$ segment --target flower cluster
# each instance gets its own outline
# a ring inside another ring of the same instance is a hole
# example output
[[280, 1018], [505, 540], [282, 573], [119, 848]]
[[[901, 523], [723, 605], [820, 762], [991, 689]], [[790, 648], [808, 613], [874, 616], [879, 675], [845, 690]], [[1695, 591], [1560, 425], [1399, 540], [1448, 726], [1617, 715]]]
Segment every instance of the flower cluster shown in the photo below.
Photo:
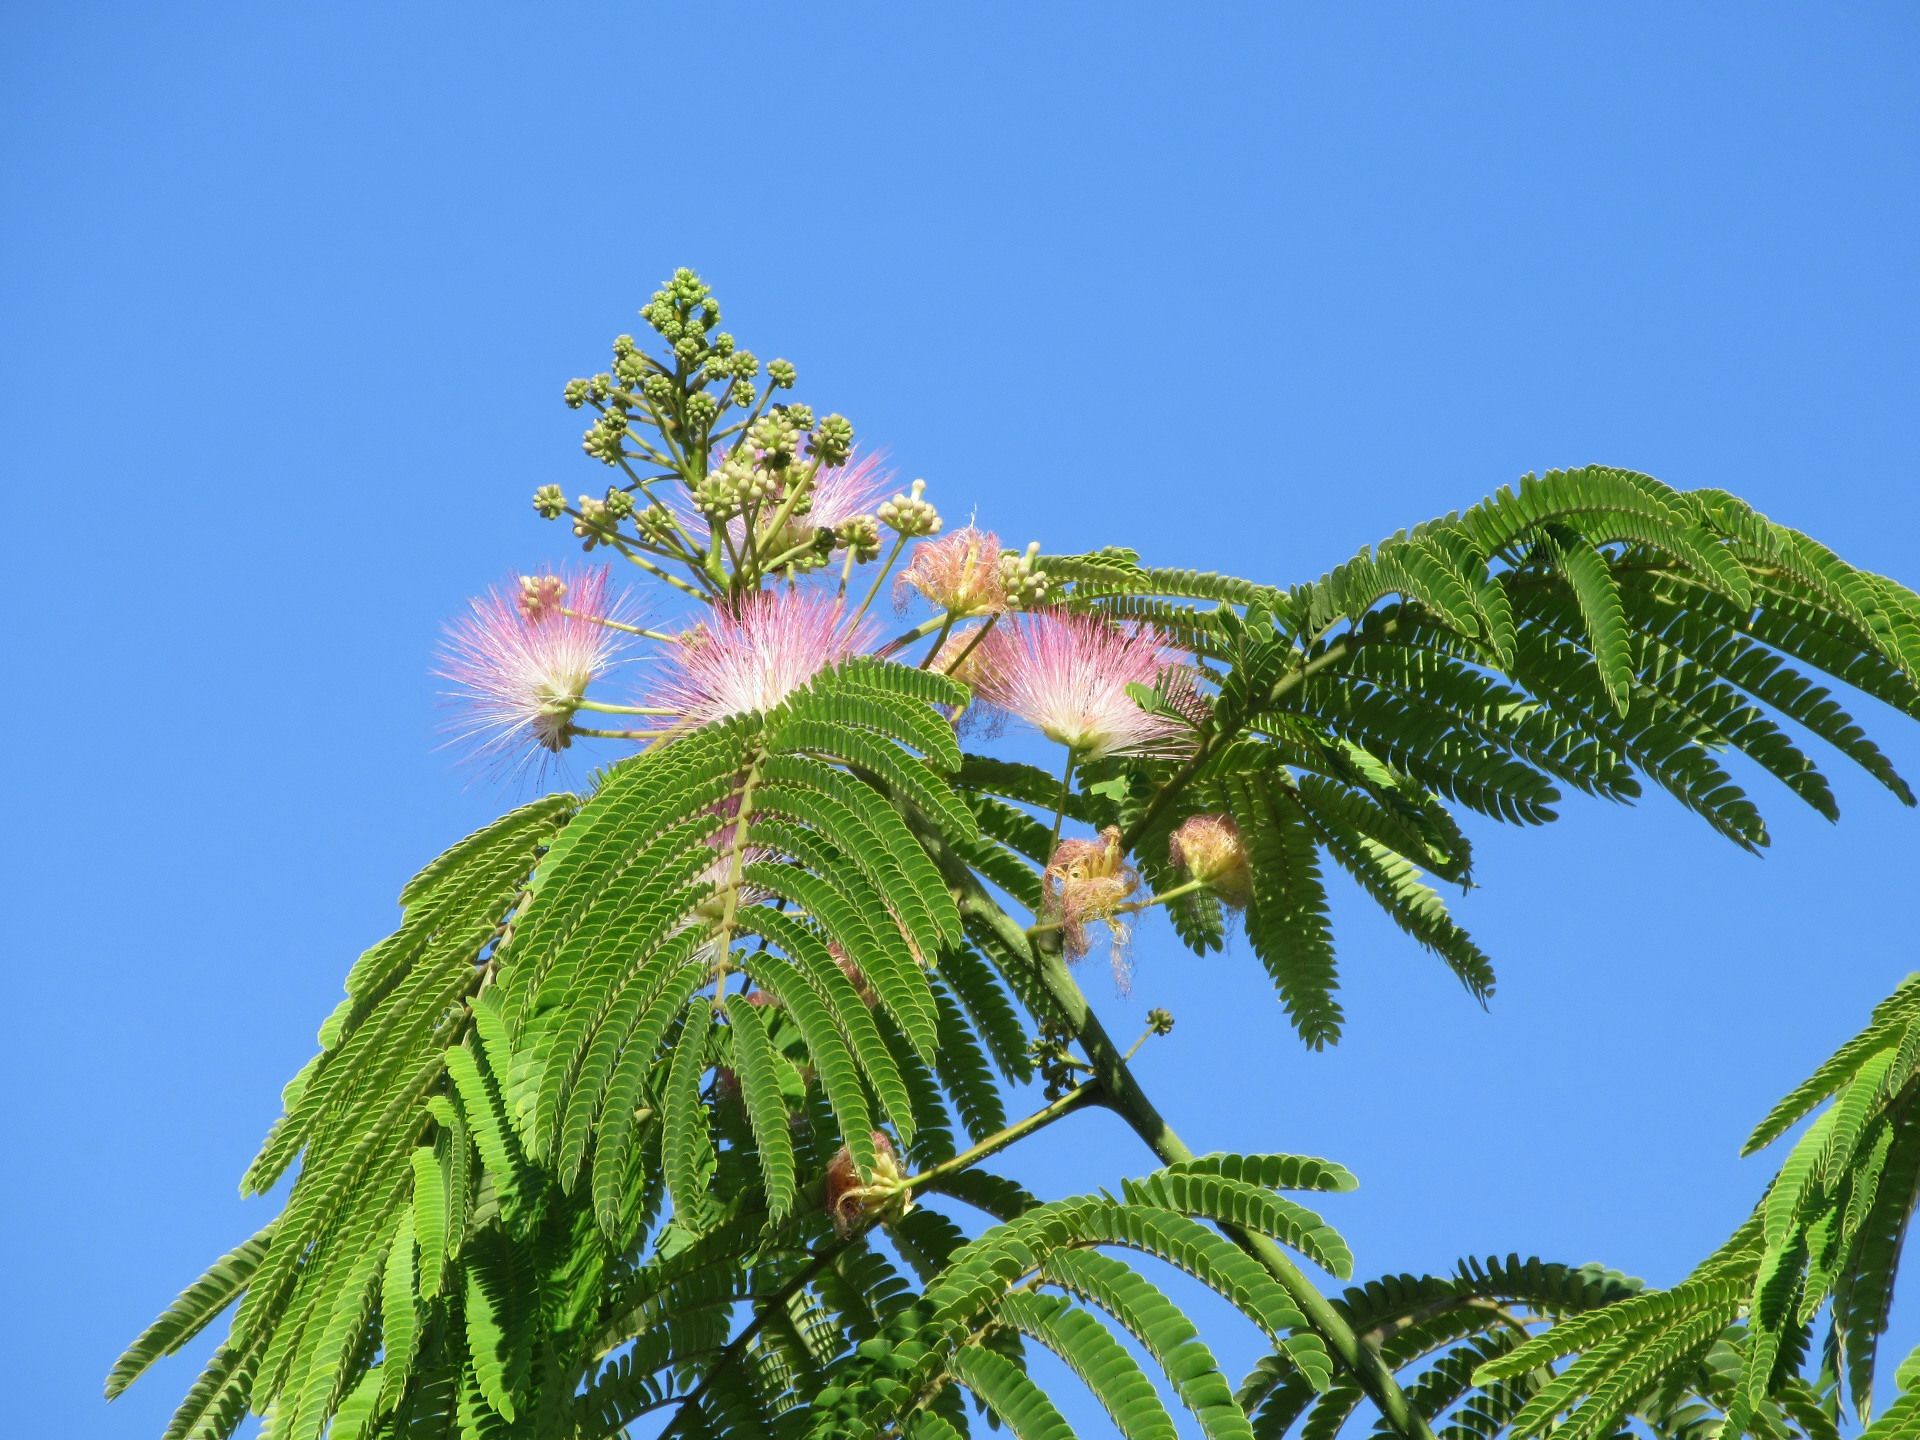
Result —
[[1106, 827], [1095, 840], [1069, 839], [1059, 843], [1043, 873], [1043, 920], [1060, 928], [1063, 952], [1070, 961], [1085, 956], [1091, 944], [1088, 926], [1094, 921], [1106, 923], [1115, 947], [1115, 980], [1125, 988], [1128, 972], [1123, 955], [1129, 932], [1117, 914], [1139, 888], [1139, 875], [1126, 861], [1121, 832], [1115, 827]]
[[867, 1219], [889, 1224], [913, 1209], [909, 1179], [887, 1134], [877, 1130], [870, 1133], [876, 1156], [872, 1181], [863, 1183], [849, 1149], [843, 1145], [828, 1164], [825, 1179], [824, 1207], [839, 1235], [848, 1237]]

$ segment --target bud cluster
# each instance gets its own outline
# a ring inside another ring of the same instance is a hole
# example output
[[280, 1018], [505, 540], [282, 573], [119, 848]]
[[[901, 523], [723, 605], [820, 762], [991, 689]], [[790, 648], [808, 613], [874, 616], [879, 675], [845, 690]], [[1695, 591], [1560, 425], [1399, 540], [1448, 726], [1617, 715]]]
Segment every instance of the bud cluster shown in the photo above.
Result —
[[877, 519], [905, 539], [938, 534], [942, 522], [935, 507], [923, 498], [926, 482], [917, 478], [910, 487], [910, 493], [898, 494], [878, 507]]
[[1008, 608], [1018, 610], [1032, 610], [1045, 602], [1051, 589], [1051, 579], [1038, 565], [1040, 547], [1038, 541], [1029, 543], [1024, 553], [1004, 553], [999, 560], [999, 581]]

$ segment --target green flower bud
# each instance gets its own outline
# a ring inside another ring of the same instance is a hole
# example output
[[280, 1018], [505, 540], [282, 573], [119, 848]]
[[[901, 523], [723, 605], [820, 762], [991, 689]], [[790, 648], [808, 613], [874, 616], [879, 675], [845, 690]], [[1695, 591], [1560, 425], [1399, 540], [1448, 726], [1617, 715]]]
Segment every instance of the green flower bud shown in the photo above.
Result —
[[730, 397], [734, 405], [743, 408], [751, 407], [756, 397], [755, 387], [751, 381], [746, 379], [740, 379], [735, 381], [730, 390]]
[[620, 384], [630, 389], [638, 388], [642, 385], [649, 372], [649, 367], [644, 356], [637, 353], [630, 353], [619, 358], [614, 363], [613, 372]]
[[573, 533], [584, 540], [583, 548], [589, 551], [610, 538], [615, 527], [604, 502], [582, 494], [577, 501], [579, 516], [573, 527]]
[[689, 427], [695, 430], [703, 430], [708, 427], [719, 413], [719, 403], [710, 392], [701, 391], [688, 395], [684, 405], [684, 413]]
[[804, 432], [813, 429], [815, 422], [814, 413], [811, 406], [796, 403], [777, 407], [778, 411], [791, 423], [796, 430]]
[[629, 334], [622, 334], [613, 339], [612, 352], [616, 360], [626, 358], [634, 354], [637, 348], [634, 338]]
[[867, 563], [877, 558], [881, 549], [880, 524], [875, 515], [863, 514], [854, 516], [843, 522], [834, 533], [837, 547], [850, 550], [856, 563]]
[[740, 350], [733, 354], [733, 374], [738, 378], [751, 379], [759, 373], [759, 361], [751, 351]]
[[767, 366], [770, 380], [776, 388], [791, 389], [797, 382], [797, 371], [792, 363], [783, 359], [776, 359]]
[[735, 337], [730, 333], [724, 331], [713, 337], [712, 346], [715, 353], [721, 356], [732, 356], [736, 347]]
[[714, 523], [723, 523], [740, 512], [741, 505], [736, 488], [726, 469], [709, 473], [694, 487], [692, 498], [696, 509]]
[[1051, 588], [1051, 579], [1036, 566], [1040, 548], [1038, 541], [1029, 543], [1024, 553], [1004, 553], [1000, 559], [999, 578], [1010, 609], [1018, 610], [1033, 609], [1045, 601]]
[[1147, 1020], [1149, 1028], [1154, 1034], [1163, 1036], [1170, 1033], [1174, 1027], [1174, 1018], [1170, 1012], [1161, 1008], [1155, 1008], [1148, 1011]]
[[646, 377], [641, 388], [648, 399], [656, 406], [664, 406], [671, 401], [675, 388], [672, 379], [664, 374], [655, 373]]
[[655, 543], [662, 543], [673, 533], [674, 523], [671, 514], [661, 505], [655, 504], [639, 514], [635, 522], [637, 530], [645, 538]]
[[924, 500], [923, 495], [926, 483], [923, 479], [915, 479], [910, 488], [910, 493], [897, 495], [877, 508], [877, 519], [903, 537], [930, 536], [938, 533], [941, 527], [940, 517], [931, 503]]
[[850, 454], [854, 436], [853, 425], [844, 415], [834, 414], [825, 417], [814, 427], [810, 445], [811, 453], [817, 456], [828, 466], [836, 466], [844, 463]]
[[611, 466], [621, 458], [623, 453], [621, 428], [608, 425], [609, 417], [604, 416], [584, 433], [582, 443], [584, 452]]
[[589, 381], [583, 378], [568, 380], [563, 392], [564, 401], [568, 408], [579, 409], [587, 400], [590, 387]]
[[627, 491], [616, 487], [610, 487], [606, 493], [604, 504], [607, 514], [616, 521], [624, 519], [633, 514], [635, 508], [633, 496]]
[[533, 497], [533, 505], [536, 511], [542, 518], [550, 520], [557, 518], [563, 513], [566, 507], [564, 493], [557, 484], [549, 484], [537, 488]]
[[704, 348], [702, 340], [697, 335], [687, 334], [678, 339], [673, 346], [677, 357], [686, 362], [691, 363], [699, 358]]
[[774, 470], [784, 470], [791, 462], [798, 440], [798, 434], [792, 422], [783, 414], [773, 413], [761, 417], [749, 429], [746, 437], [749, 445], [761, 453], [763, 464]]

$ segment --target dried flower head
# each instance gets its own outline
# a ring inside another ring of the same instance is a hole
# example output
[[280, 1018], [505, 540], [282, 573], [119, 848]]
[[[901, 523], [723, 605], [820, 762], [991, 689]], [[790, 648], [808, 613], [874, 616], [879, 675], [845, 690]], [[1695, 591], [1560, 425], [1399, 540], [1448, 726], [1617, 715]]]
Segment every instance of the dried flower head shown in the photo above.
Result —
[[957, 618], [998, 612], [1007, 608], [999, 574], [1001, 548], [997, 535], [968, 525], [936, 541], [925, 541], [915, 548], [912, 561], [895, 582], [896, 594], [905, 589], [916, 590], [931, 604]]
[[871, 645], [871, 635], [864, 625], [850, 623], [841, 602], [790, 590], [757, 592], [730, 605], [716, 606], [710, 620], [683, 635], [669, 658], [669, 671], [656, 702], [680, 713], [687, 720], [700, 725], [726, 717], [770, 710], [812, 680], [820, 671]]
[[1080, 959], [1090, 949], [1089, 923], [1105, 922], [1115, 945], [1115, 976], [1124, 991], [1128, 973], [1122, 952], [1129, 936], [1124, 923], [1116, 919], [1116, 911], [1138, 890], [1139, 876], [1126, 861], [1119, 829], [1110, 825], [1092, 840], [1071, 839], [1060, 842], [1044, 871], [1042, 919], [1059, 926], [1063, 952], [1070, 961]]
[[1174, 659], [1158, 632], [1149, 627], [1123, 627], [1097, 616], [1038, 611], [1002, 625], [982, 645], [988, 652], [979, 691], [981, 697], [1032, 725], [1048, 737], [1068, 746], [1081, 762], [1118, 754], [1177, 748], [1190, 732], [1178, 718], [1144, 710], [1128, 691], [1130, 684], [1152, 686]]
[[865, 973], [837, 942], [829, 942], [828, 949], [836, 964], [852, 985], [862, 1004], [870, 1010], [878, 1005], [878, 996]]
[[1252, 891], [1248, 859], [1238, 825], [1227, 815], [1193, 815], [1173, 831], [1169, 843], [1169, 858], [1174, 865], [1184, 867], [1194, 880], [1199, 881], [1230, 907], [1241, 910], [1250, 902]]
[[824, 1206], [842, 1238], [854, 1232], [865, 1218], [874, 1217], [886, 1222], [897, 1218], [912, 1209], [911, 1193], [906, 1184], [907, 1177], [889, 1137], [877, 1130], [870, 1134], [876, 1153], [872, 1182], [863, 1184], [849, 1149], [843, 1145], [832, 1158], [826, 1171]]
[[517, 769], [546, 753], [556, 753], [571, 744], [570, 724], [590, 683], [608, 673], [625, 647], [627, 633], [601, 621], [628, 622], [626, 598], [608, 599], [608, 571], [602, 566], [566, 578], [556, 575], [523, 577], [506, 590], [496, 588], [471, 602], [471, 613], [449, 626], [436, 674], [454, 684], [452, 694], [465, 715], [448, 727], [452, 741], [474, 741], [476, 753]]

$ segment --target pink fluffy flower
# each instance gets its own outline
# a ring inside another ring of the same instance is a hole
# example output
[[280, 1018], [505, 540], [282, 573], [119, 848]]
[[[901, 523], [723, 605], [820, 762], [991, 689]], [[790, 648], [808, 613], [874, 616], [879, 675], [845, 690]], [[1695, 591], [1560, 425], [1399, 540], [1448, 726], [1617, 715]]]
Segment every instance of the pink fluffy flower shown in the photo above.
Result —
[[921, 543], [914, 551], [912, 561], [896, 580], [896, 591], [907, 587], [917, 591], [932, 605], [959, 618], [1004, 611], [1006, 602], [999, 575], [1001, 547], [997, 536], [969, 525], [940, 539]]
[[1003, 623], [982, 645], [988, 651], [978, 684], [980, 696], [1070, 748], [1080, 761], [1174, 747], [1190, 732], [1178, 719], [1145, 711], [1127, 691], [1131, 683], [1150, 687], [1175, 660], [1158, 632], [1148, 627], [1123, 627], [1095, 616], [1042, 611], [1027, 614], [1016, 624]]
[[471, 601], [471, 613], [449, 626], [436, 674], [452, 683], [464, 717], [448, 727], [454, 741], [474, 741], [476, 753], [519, 768], [544, 753], [556, 753], [572, 743], [569, 726], [589, 685], [616, 664], [627, 634], [589, 617], [619, 620], [627, 607], [623, 596], [610, 604], [608, 571], [603, 567], [572, 574], [523, 577], [506, 589], [495, 588]]
[[1126, 861], [1119, 828], [1109, 826], [1092, 840], [1071, 839], [1060, 841], [1043, 872], [1043, 916], [1061, 929], [1063, 955], [1071, 962], [1082, 958], [1092, 946], [1088, 926], [1097, 921], [1106, 923], [1113, 942], [1113, 969], [1116, 983], [1125, 993], [1130, 972], [1125, 949], [1130, 931], [1117, 913], [1139, 886], [1139, 875]]
[[823, 468], [816, 475], [807, 500], [807, 522], [817, 528], [833, 529], [858, 515], [871, 513], [893, 487], [894, 472], [883, 468], [884, 451], [865, 455], [851, 455], [843, 465]]
[[727, 606], [716, 607], [711, 618], [682, 636], [669, 662], [671, 669], [657, 702], [681, 713], [686, 720], [699, 725], [726, 717], [770, 710], [812, 680], [820, 671], [871, 645], [871, 633], [865, 625], [850, 623], [841, 602], [790, 590], [757, 592]]
[[1248, 857], [1238, 826], [1232, 818], [1223, 814], [1192, 815], [1173, 831], [1169, 840], [1169, 859], [1173, 865], [1185, 868], [1192, 878], [1205, 886], [1233, 909], [1244, 909], [1252, 898], [1252, 884]]

